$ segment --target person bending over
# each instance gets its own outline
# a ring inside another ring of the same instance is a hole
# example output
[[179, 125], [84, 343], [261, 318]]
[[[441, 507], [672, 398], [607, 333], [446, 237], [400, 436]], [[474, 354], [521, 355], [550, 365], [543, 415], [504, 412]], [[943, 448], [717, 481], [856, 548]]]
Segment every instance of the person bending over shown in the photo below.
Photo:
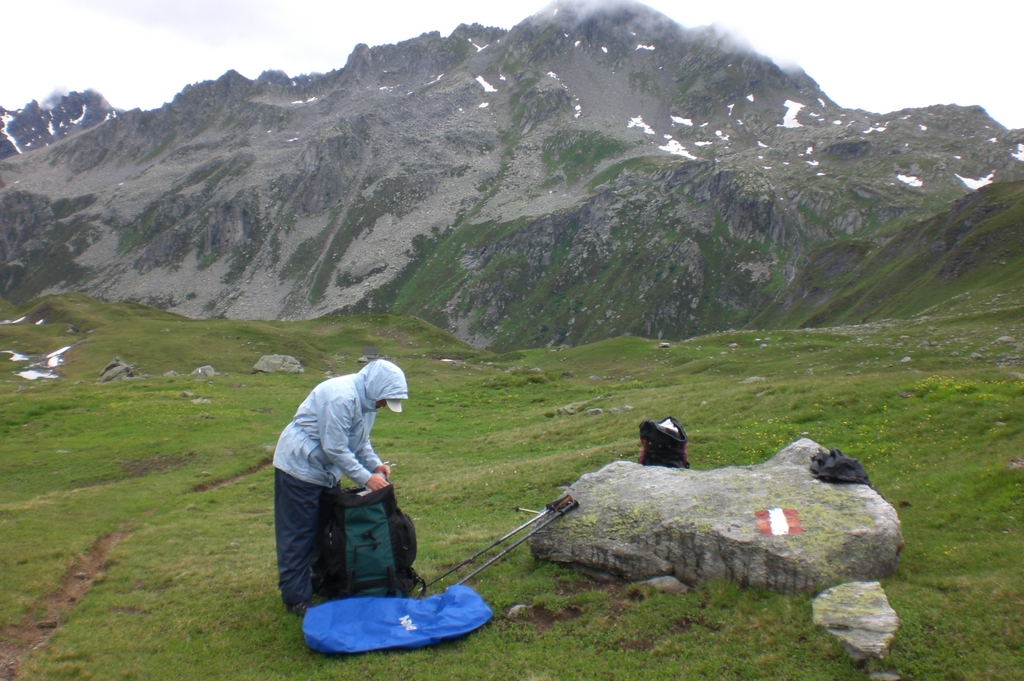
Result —
[[369, 437], [378, 409], [387, 406], [394, 412], [402, 412], [402, 400], [408, 398], [406, 377], [398, 366], [386, 360], [375, 360], [356, 373], [333, 378], [318, 384], [299, 407], [293, 419], [280, 435], [274, 455], [275, 479], [274, 499], [275, 527], [280, 591], [286, 609], [302, 617], [312, 604], [311, 562], [315, 539], [328, 520], [329, 506], [328, 495], [338, 487], [343, 476], [362, 486], [377, 490], [389, 485], [390, 468], [382, 462], [372, 448]]

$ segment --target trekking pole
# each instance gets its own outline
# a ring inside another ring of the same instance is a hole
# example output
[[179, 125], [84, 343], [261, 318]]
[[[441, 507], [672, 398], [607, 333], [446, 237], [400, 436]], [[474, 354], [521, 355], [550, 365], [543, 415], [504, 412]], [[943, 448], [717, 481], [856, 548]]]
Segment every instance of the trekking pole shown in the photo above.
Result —
[[[441, 575], [426, 583], [423, 590], [439, 581], [474, 561], [480, 556], [541, 519], [552, 511], [548, 508], [539, 512], [532, 518], [514, 529], [492, 543], [456, 565]], [[551, 504], [557, 503], [557, 500]]]
[[[566, 495], [548, 506], [552, 516], [515, 542], [491, 558], [486, 562], [458, 581], [455, 585], [461, 585], [491, 565], [498, 561], [532, 536], [552, 523], [566, 513], [577, 507], [579, 503], [570, 496]], [[555, 508], [550, 508], [555, 503], [560, 504]]]

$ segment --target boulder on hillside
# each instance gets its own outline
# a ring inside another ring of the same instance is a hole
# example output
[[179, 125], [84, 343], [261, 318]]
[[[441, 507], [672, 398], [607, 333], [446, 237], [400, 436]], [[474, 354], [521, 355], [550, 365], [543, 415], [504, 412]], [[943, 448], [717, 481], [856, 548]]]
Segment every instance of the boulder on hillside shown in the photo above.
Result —
[[252, 373], [273, 373], [277, 372], [286, 373], [304, 373], [304, 366], [293, 356], [275, 354], [262, 356], [252, 368]]
[[213, 366], [209, 365], [203, 365], [193, 370], [189, 375], [193, 377], [205, 378], [206, 377], [212, 377], [216, 375], [216, 372]]
[[125, 362], [120, 357], [115, 357], [101, 372], [100, 377], [97, 382], [102, 383], [126, 379], [135, 377], [135, 373], [133, 367]]
[[711, 579], [725, 579], [786, 594], [813, 593], [842, 582], [875, 580], [895, 573], [903, 543], [899, 520], [894, 508], [868, 485], [823, 483], [810, 475], [810, 458], [824, 448], [806, 437], [789, 445], [764, 464], [704, 471], [643, 466], [621, 460], [582, 477], [567, 490], [581, 506], [531, 538], [531, 552], [536, 558], [580, 565], [633, 581], [670, 574], [689, 584]]

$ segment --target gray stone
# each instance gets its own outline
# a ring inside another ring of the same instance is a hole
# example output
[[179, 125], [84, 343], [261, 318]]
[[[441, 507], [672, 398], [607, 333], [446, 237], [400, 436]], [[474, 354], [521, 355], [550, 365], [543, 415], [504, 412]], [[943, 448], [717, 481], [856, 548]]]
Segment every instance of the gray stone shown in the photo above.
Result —
[[603, 409], [597, 408], [592, 407], [585, 410], [584, 413], [585, 416], [591, 417], [600, 415], [604, 413]]
[[515, 604], [507, 611], [507, 618], [511, 620], [516, 620], [528, 614], [530, 606], [523, 604]]
[[212, 377], [216, 375], [216, 372], [213, 366], [209, 365], [203, 365], [193, 370], [189, 375], [193, 377]]
[[633, 407], [630, 405], [621, 405], [619, 406], [613, 407], [608, 410], [609, 413], [620, 413], [627, 412], [633, 410]]
[[568, 566], [595, 581], [606, 583], [616, 582], [619, 581], [615, 576], [605, 571], [599, 570], [577, 563], [570, 563]]
[[556, 411], [558, 415], [575, 415], [584, 407], [588, 404], [603, 399], [604, 395], [600, 395], [587, 400], [571, 403], [558, 408]]
[[658, 346], [659, 349], [666, 349], [670, 348], [670, 344], [667, 342], [660, 342]]
[[207, 398], [202, 397], [198, 397], [190, 401], [194, 404], [200, 404], [211, 403], [211, 400]]
[[655, 577], [641, 582], [638, 584], [673, 594], [684, 594], [691, 590], [689, 586], [672, 576], [665, 575], [666, 576]]
[[136, 377], [133, 368], [118, 357], [115, 357], [101, 372], [98, 382], [101, 383], [116, 381]]
[[865, 582], [851, 582], [833, 587], [819, 594], [812, 602], [814, 624], [821, 626], [838, 639], [851, 658], [858, 661], [874, 658], [881, 659], [887, 655], [900, 624], [899, 617], [889, 604], [886, 595], [877, 581]]
[[172, 370], [165, 372], [164, 377], [175, 377], [179, 375], [175, 370]]
[[842, 582], [876, 579], [894, 574], [903, 542], [896, 510], [868, 485], [820, 483], [809, 473], [810, 456], [825, 449], [806, 437], [791, 444], [764, 464], [704, 471], [650, 467], [620, 460], [581, 478], [567, 490], [581, 506], [531, 538], [531, 552], [536, 558], [583, 565], [633, 581], [669, 574], [690, 585], [707, 579], [726, 579], [787, 594], [814, 592]]
[[263, 355], [252, 368], [252, 373], [304, 373], [304, 367], [296, 358], [288, 355], [273, 354], [273, 355]]
[[1014, 344], [1015, 342], [1014, 338], [1010, 336], [1001, 336], [994, 341], [994, 343], [1001, 344]]
[[889, 671], [873, 671], [868, 676], [871, 681], [901, 681], [901, 676], [895, 672]]
[[739, 382], [743, 384], [760, 382], [764, 382], [767, 380], [763, 377], [759, 376], [753, 376], [746, 378]]

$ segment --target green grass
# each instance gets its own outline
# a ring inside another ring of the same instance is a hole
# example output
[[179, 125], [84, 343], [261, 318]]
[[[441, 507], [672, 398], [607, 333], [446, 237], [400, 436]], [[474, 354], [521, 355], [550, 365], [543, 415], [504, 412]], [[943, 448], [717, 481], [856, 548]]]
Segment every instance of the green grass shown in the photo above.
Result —
[[[926, 320], [812, 330], [741, 331], [702, 336], [663, 350], [647, 339], [624, 337], [570, 349], [527, 350], [498, 356], [463, 346], [448, 334], [415, 319], [389, 316], [331, 317], [292, 323], [186, 319], [134, 304], [103, 305], [77, 294], [46, 300], [47, 324], [0, 326], [0, 348], [35, 354], [76, 342], [59, 381], [30, 383], [8, 373], [0, 378], [0, 624], [8, 628], [36, 614], [77, 556], [111, 531], [129, 533], [108, 555], [109, 567], [42, 648], [23, 658], [19, 679], [309, 678], [536, 679], [728, 678], [861, 679], [872, 669], [894, 669], [906, 679], [1013, 679], [1024, 666], [1023, 471], [1006, 466], [1022, 452], [1024, 382], [1012, 377], [1014, 348], [992, 345], [996, 337], [1024, 333], [1019, 300], [953, 301]], [[760, 463], [803, 434], [862, 460], [879, 492], [897, 507], [906, 544], [897, 575], [881, 582], [902, 622], [889, 659], [858, 668], [827, 633], [811, 624], [810, 596], [788, 597], [720, 582], [703, 584], [684, 596], [655, 595], [632, 586], [596, 584], [561, 566], [533, 561], [524, 546], [476, 579], [474, 586], [496, 612], [491, 624], [461, 640], [426, 649], [329, 658], [306, 649], [298, 620], [284, 611], [277, 596], [272, 513], [272, 469], [258, 469], [296, 406], [325, 374], [355, 371], [363, 345], [376, 345], [408, 372], [411, 397], [403, 414], [382, 413], [374, 431], [374, 447], [391, 462], [402, 508], [414, 517], [421, 546], [416, 569], [429, 578], [523, 521], [512, 508], [541, 506], [582, 474], [638, 453], [637, 425], [643, 417], [677, 416], [691, 435], [690, 457], [696, 469]], [[308, 367], [305, 375], [283, 376], [248, 373], [259, 354], [293, 353]], [[153, 377], [101, 386], [93, 380], [115, 354]], [[543, 606], [551, 622], [510, 621], [502, 613], [516, 602]], [[558, 415], [558, 407], [589, 398], [606, 413], [597, 417]], [[223, 373], [210, 380], [161, 376], [208, 363]], [[739, 383], [756, 374], [765, 382]]]

